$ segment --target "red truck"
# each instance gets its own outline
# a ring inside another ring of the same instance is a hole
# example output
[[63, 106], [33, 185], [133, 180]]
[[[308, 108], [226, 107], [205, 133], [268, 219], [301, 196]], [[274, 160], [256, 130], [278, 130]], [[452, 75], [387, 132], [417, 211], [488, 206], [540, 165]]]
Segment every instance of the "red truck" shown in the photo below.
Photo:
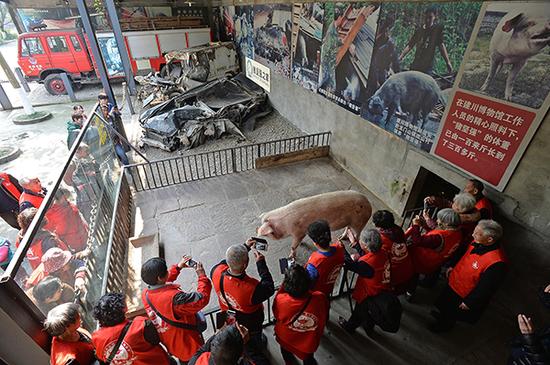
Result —
[[[43, 83], [50, 94], [59, 95], [67, 92], [59, 74], [66, 73], [77, 88], [86, 83], [99, 83], [99, 77], [96, 71], [95, 61], [89, 49], [87, 37], [78, 29], [58, 29], [24, 33], [18, 36], [18, 63], [24, 74], [28, 80]], [[159, 71], [166, 63], [164, 56], [167, 52], [186, 49], [210, 43], [210, 28], [197, 28], [195, 29], [178, 29], [168, 30], [123, 32], [124, 41], [128, 50], [132, 67], [134, 74], [146, 74], [152, 71]], [[108, 73], [111, 78], [119, 78], [124, 76], [122, 65], [116, 42], [112, 33], [96, 33]]]

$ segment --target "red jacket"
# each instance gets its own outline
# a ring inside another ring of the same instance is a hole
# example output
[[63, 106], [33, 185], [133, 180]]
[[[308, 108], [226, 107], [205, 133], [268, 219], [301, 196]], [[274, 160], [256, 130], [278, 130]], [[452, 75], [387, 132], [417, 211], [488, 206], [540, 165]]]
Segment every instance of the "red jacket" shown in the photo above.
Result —
[[73, 204], [68, 202], [65, 204], [52, 204], [46, 214], [46, 216], [48, 223], [43, 227], [47, 230], [53, 232], [75, 252], [85, 250], [88, 236], [88, 226], [80, 214], [79, 209]]
[[310, 256], [308, 261], [305, 265], [310, 264], [315, 267], [318, 273], [318, 276], [312, 291], [320, 291], [328, 296], [332, 294], [333, 288], [343, 265], [345, 257], [343, 245], [339, 242], [336, 243], [329, 246], [335, 250], [331, 256], [326, 256], [318, 251], [313, 252]]
[[471, 252], [475, 246], [470, 245], [467, 251], [464, 255], [452, 270], [449, 276], [448, 284], [460, 297], [464, 298], [468, 296], [477, 285], [483, 272], [489, 268], [490, 266], [499, 262], [507, 262], [504, 251], [500, 248], [488, 252], [482, 255], [472, 254]]
[[12, 199], [19, 201], [22, 192], [12, 183], [7, 173], [0, 173], [0, 180], [1, 186], [8, 194], [14, 198]]
[[359, 258], [359, 260], [367, 263], [374, 269], [374, 276], [371, 278], [363, 277], [359, 276], [357, 280], [355, 288], [352, 295], [358, 304], [368, 297], [376, 296], [383, 291], [390, 291], [391, 289], [390, 259], [386, 251], [382, 249], [375, 253], [369, 252]]
[[441, 265], [445, 263], [458, 248], [462, 239], [462, 233], [460, 229], [452, 230], [444, 230], [436, 229], [425, 234], [430, 236], [437, 235], [441, 237], [442, 242], [439, 247], [434, 249], [426, 247], [415, 247], [414, 244], [411, 248], [411, 254], [416, 272], [422, 274], [430, 274], [436, 271]]
[[[245, 274], [243, 278], [237, 278], [226, 274], [224, 280], [224, 292], [233, 310], [245, 313], [252, 313], [263, 309], [263, 303], [255, 304], [252, 303], [252, 296], [259, 282], [258, 280]], [[220, 291], [220, 282], [222, 273], [228, 271], [228, 265], [221, 262], [214, 270], [212, 274], [212, 280], [214, 288], [218, 296], [220, 308], [223, 312], [229, 309], [227, 304]]]
[[[69, 250], [68, 246], [55, 235], [50, 232], [45, 230], [39, 229], [34, 238], [31, 245], [27, 251], [26, 256], [32, 269], [36, 269], [41, 263], [41, 259], [44, 254], [49, 248], [58, 247], [63, 250]], [[21, 242], [18, 235], [18, 239], [16, 241], [16, 247], [18, 248]]]
[[52, 340], [50, 361], [51, 365], [65, 365], [72, 360], [76, 360], [79, 365], [91, 365], [94, 359], [95, 359], [93, 346], [89, 339], [83, 334], [81, 334], [81, 339], [77, 342], [70, 342], [64, 341], [54, 336]]
[[397, 286], [409, 282], [415, 273], [414, 267], [411, 256], [408, 251], [407, 246], [405, 242], [394, 242], [386, 235], [381, 232], [382, 244], [382, 249], [386, 251], [389, 255], [391, 260], [391, 285]]
[[[211, 290], [212, 286], [210, 281], [205, 275], [201, 275], [198, 279], [197, 293], [184, 293], [177, 284], [169, 284], [153, 289], [145, 289], [142, 294], [142, 299], [147, 315], [155, 326], [162, 342], [166, 347], [169, 353], [184, 361], [188, 361], [204, 342], [201, 334], [198, 330], [186, 329], [175, 327], [167, 323], [154, 312], [149, 305], [146, 299], [147, 292], [149, 299], [153, 305], [163, 316], [172, 321], [197, 326], [197, 313], [209, 303]], [[180, 272], [174, 264], [170, 269], [169, 281], [174, 281]], [[178, 295], [186, 299], [180, 301]]]
[[[114, 359], [110, 365], [169, 365], [169, 359], [168, 355], [160, 345], [161, 344], [154, 345], [147, 341], [144, 335], [146, 317], [135, 317], [120, 346]], [[124, 327], [128, 321], [125, 321], [112, 327], [101, 327], [93, 333], [92, 340], [96, 353], [96, 357], [101, 361], [105, 362], [113, 349]]]
[[211, 356], [211, 352], [205, 352], [200, 355], [200, 357], [195, 361], [194, 365], [209, 365], [210, 358]]
[[[273, 304], [273, 312], [276, 320], [275, 327], [275, 333], [276, 339], [282, 347], [296, 355], [302, 360], [317, 350], [323, 333], [327, 318], [328, 312], [328, 300], [325, 293], [319, 291], [311, 292], [304, 298], [294, 298], [287, 293], [281, 288], [276, 295]], [[309, 299], [308, 307], [304, 307]], [[302, 314], [297, 317], [301, 310]]]
[[23, 210], [32, 206], [38, 209], [41, 205], [44, 199], [44, 196], [42, 192], [37, 193], [27, 190], [23, 190], [19, 198], [20, 211], [24, 211]]
[[484, 196], [483, 198], [479, 199], [476, 203], [475, 208], [479, 210], [481, 212], [483, 209], [487, 211], [487, 217], [482, 217], [482, 219], [492, 219], [493, 217], [493, 209], [492, 204], [488, 198]]

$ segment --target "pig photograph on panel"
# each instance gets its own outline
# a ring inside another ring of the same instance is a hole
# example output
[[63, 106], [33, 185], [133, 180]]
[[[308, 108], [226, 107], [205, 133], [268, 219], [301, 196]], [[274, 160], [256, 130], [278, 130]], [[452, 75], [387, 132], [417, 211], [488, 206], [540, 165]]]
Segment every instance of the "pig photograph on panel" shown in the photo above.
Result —
[[297, 28], [292, 31], [297, 36], [292, 38], [291, 54], [292, 56], [292, 78], [294, 82], [311, 91], [316, 92], [318, 84], [322, 34], [324, 15], [324, 3], [294, 3], [293, 26]]
[[548, 71], [550, 67], [550, 4], [546, 2], [534, 2], [525, 4], [505, 3], [492, 3], [488, 5], [472, 49], [465, 61], [464, 71], [460, 85], [462, 89], [478, 92], [495, 98], [519, 104], [533, 108], [540, 108], [544, 102], [550, 90], [550, 75]]
[[254, 5], [254, 59], [264, 65], [269, 67], [273, 71], [290, 79], [290, 44], [292, 36], [292, 20], [291, 4], [276, 4], [272, 5]]
[[363, 118], [425, 151], [430, 151], [432, 146], [453, 85], [481, 7], [481, 2], [425, 4], [420, 6], [416, 3], [382, 3], [366, 89], [362, 101], [360, 113]]
[[338, 3], [325, 3], [325, 18], [323, 43], [321, 53], [321, 69], [319, 77], [319, 93], [355, 114], [359, 114], [361, 101], [365, 94], [375, 36], [380, 5], [379, 3], [357, 2], [359, 3], [336, 2]]
[[363, 194], [350, 190], [345, 191], [337, 191], [320, 194], [296, 200], [284, 206], [265, 213], [260, 216], [261, 225], [257, 230], [257, 234], [273, 240], [280, 240], [290, 236], [292, 241], [289, 257], [294, 258], [298, 247], [306, 236], [308, 226], [315, 221], [321, 219], [327, 221], [333, 232], [348, 226], [358, 238], [371, 216], [372, 208], [368, 198]]

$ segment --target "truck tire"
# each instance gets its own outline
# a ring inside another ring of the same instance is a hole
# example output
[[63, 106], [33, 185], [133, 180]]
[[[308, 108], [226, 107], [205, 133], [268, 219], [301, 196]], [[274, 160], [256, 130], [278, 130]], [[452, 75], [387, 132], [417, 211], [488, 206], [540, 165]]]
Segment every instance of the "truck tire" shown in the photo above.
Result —
[[49, 74], [44, 80], [44, 85], [47, 91], [52, 95], [63, 95], [67, 94], [67, 91], [62, 79], [59, 74]]

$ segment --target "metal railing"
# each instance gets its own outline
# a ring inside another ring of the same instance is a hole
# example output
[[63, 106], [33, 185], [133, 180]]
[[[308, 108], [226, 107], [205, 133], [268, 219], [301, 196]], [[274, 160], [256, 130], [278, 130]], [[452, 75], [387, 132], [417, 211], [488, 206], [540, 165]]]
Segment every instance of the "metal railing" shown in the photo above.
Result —
[[324, 132], [315, 134], [270, 141], [185, 156], [181, 156], [126, 166], [127, 170], [130, 174], [136, 191], [141, 191], [154, 189], [182, 183], [250, 170], [256, 168], [256, 160], [259, 158], [306, 150], [318, 147], [328, 147], [330, 142], [331, 132]]

